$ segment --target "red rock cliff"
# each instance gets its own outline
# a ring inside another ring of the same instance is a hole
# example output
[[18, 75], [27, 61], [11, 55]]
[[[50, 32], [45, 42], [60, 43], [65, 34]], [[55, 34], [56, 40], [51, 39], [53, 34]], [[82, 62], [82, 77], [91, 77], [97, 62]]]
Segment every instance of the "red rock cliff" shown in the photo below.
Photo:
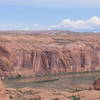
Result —
[[100, 69], [100, 35], [98, 34], [74, 34], [42, 34], [28, 35], [22, 34], [24, 35], [12, 34], [7, 34], [5, 35], [1, 34], [0, 37], [0, 75], [3, 76], [15, 75], [19, 74], [23, 75], [42, 74], [52, 73], [69, 72], [91, 71], [98, 70]]

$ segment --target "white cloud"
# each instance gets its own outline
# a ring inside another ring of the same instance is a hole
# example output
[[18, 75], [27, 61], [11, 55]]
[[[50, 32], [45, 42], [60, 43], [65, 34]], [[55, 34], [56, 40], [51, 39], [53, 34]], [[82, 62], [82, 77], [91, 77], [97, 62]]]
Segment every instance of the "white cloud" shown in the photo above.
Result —
[[60, 28], [61, 29], [65, 29], [78, 30], [84, 30], [82, 31], [89, 30], [87, 31], [97, 30], [97, 32], [99, 28], [99, 32], [100, 31], [99, 27], [100, 29], [100, 17], [99, 17], [94, 16], [86, 20], [77, 20], [65, 19], [62, 21], [57, 25], [51, 27], [59, 29]]
[[64, 30], [62, 29], [66, 30], [81, 31], [100, 31], [100, 17], [94, 16], [86, 20], [77, 20], [65, 19], [61, 21], [61, 22], [56, 25], [46, 26], [38, 24], [31, 25], [25, 24], [19, 24], [17, 23], [18, 24], [14, 23], [1, 23], [0, 25], [0, 29], [5, 30], [49, 30], [60, 29]]

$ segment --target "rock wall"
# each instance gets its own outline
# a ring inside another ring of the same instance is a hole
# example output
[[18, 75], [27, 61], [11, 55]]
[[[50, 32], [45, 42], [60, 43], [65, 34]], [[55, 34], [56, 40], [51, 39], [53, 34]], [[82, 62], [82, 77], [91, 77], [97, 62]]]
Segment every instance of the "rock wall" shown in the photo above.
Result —
[[[88, 43], [83, 37], [84, 41], [81, 41], [79, 40], [75, 42], [68, 43], [64, 43], [64, 45], [60, 45], [60, 47], [57, 43], [59, 42], [54, 42], [54, 40], [50, 40], [48, 45], [47, 43], [48, 43], [45, 39], [40, 41], [39, 37], [33, 36], [35, 39], [33, 43], [32, 40], [28, 40], [27, 36], [24, 36], [24, 38], [26, 37], [27, 39], [23, 41], [22, 43], [23, 39], [20, 39], [20, 34], [17, 38], [17, 40], [9, 40], [9, 43], [8, 41], [3, 43], [1, 43], [0, 50], [0, 76], [19, 75], [24, 75], [43, 74], [53, 73], [70, 72], [76, 72], [87, 71], [91, 71], [100, 70], [100, 46], [98, 42], [93, 42], [89, 40]], [[37, 44], [37, 43], [36, 40], [37, 40], [40, 42]], [[45, 44], [45, 47], [43, 43], [43, 41]], [[38, 46], [35, 46], [36, 43], [37, 45]], [[51, 45], [53, 46], [55, 47], [51, 47]], [[51, 38], [48, 36], [47, 36], [47, 37]], [[94, 38], [93, 35], [92, 38]], [[31, 44], [30, 41], [32, 42]], [[31, 35], [30, 37], [32, 37]], [[67, 35], [66, 37], [68, 37]]]
[[[100, 59], [99, 55], [98, 55], [100, 51], [95, 48], [86, 47], [84, 48], [74, 48], [69, 50], [67, 49], [50, 49], [44, 50], [46, 49], [40, 50], [33, 50], [29, 51], [25, 50], [19, 50], [15, 51], [14, 55], [8, 57], [2, 56], [0, 58], [1, 58], [0, 63], [1, 61], [1, 65], [0, 66], [2, 71], [8, 71], [6, 72], [13, 71], [20, 71], [25, 69], [28, 70], [32, 70], [32, 73], [35, 74], [43, 74], [52, 73], [69, 72], [73, 72], [88, 71], [92, 71], [96, 70], [96, 67], [99, 66], [100, 66], [100, 62], [99, 64]], [[19, 72], [17, 73], [21, 74], [21, 72]], [[30, 72], [29, 73], [30, 75]]]

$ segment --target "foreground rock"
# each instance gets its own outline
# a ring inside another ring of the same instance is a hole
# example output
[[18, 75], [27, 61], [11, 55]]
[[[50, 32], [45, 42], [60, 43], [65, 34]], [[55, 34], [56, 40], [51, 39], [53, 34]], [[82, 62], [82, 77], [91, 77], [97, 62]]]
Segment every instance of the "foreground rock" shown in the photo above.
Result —
[[0, 81], [0, 100], [9, 100], [4, 87], [3, 83]]
[[98, 77], [97, 77], [93, 84], [95, 90], [100, 90], [100, 76]]
[[27, 88], [24, 88], [20, 89], [16, 89], [18, 90], [14, 89], [7, 89], [7, 94], [9, 95], [10, 99], [11, 100], [74, 100], [73, 98], [78, 98], [76, 99], [75, 100], [99, 100], [100, 96], [100, 91], [93, 90], [89, 91], [91, 90], [85, 90], [77, 92], [72, 92], [74, 93], [66, 92], [57, 90], [53, 90], [39, 89]]

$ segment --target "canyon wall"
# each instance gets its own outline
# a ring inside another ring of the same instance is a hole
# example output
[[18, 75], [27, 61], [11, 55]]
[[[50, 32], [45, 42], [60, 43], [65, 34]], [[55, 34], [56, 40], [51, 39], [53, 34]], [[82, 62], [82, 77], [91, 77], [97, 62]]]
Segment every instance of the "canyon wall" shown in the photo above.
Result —
[[17, 34], [1, 34], [0, 37], [0, 76], [4, 77], [18, 75], [29, 76], [27, 75], [42, 74], [57, 73], [66, 72], [72, 72], [91, 71], [100, 70], [100, 35], [96, 34], [52, 34], [37, 34], [33, 35]]

